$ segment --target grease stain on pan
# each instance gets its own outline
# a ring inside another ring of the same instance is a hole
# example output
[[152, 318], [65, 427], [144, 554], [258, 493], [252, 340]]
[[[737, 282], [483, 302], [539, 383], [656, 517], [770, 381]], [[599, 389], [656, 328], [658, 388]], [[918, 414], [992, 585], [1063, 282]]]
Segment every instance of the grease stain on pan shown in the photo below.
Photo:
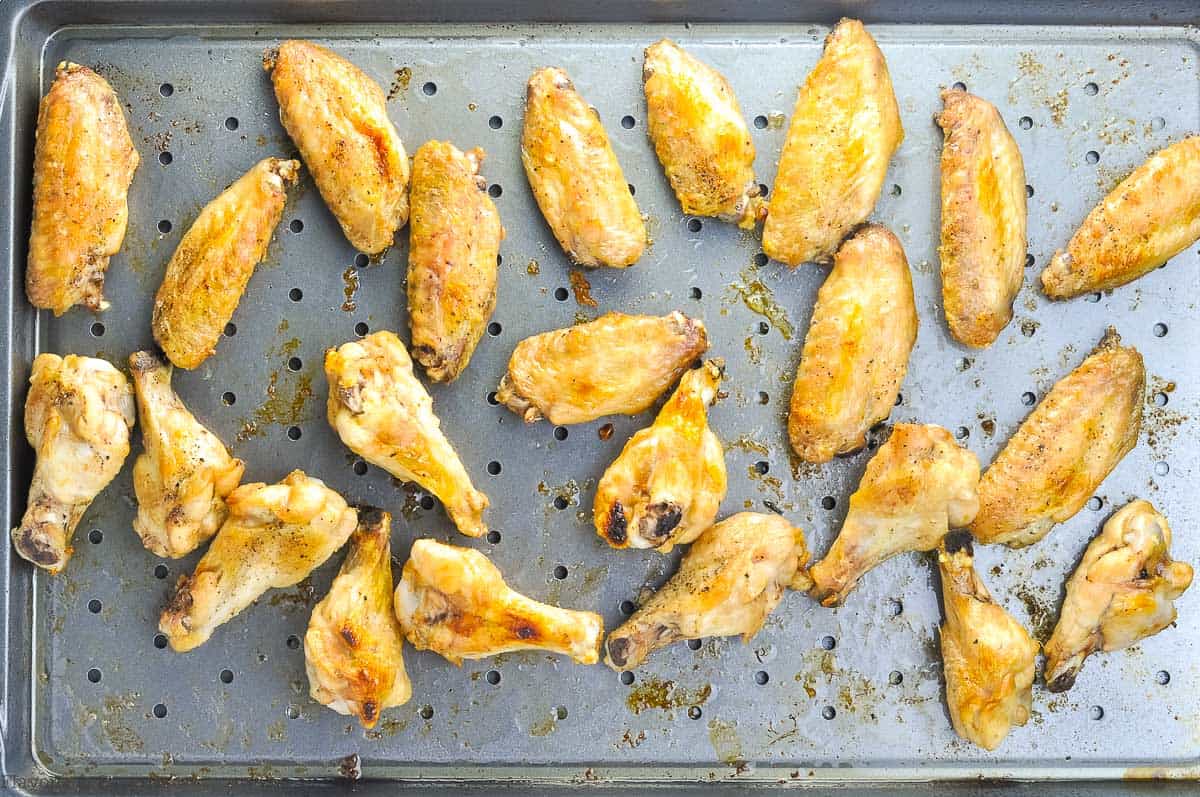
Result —
[[692, 687], [681, 686], [674, 680], [652, 677], [639, 683], [629, 691], [625, 701], [628, 708], [635, 714], [640, 714], [644, 711], [651, 710], [673, 711], [683, 708], [703, 705], [711, 695], [713, 687], [709, 684]]

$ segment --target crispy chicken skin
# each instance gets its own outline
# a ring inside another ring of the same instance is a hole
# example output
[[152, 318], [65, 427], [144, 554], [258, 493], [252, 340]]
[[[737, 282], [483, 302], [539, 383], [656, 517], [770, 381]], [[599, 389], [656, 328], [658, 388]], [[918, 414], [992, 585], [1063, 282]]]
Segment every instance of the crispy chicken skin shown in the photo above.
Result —
[[762, 237], [763, 250], [769, 257], [794, 267], [804, 262], [828, 260], [848, 233], [868, 218], [879, 197], [890, 159], [904, 137], [899, 111], [885, 60], [873, 38], [858, 20], [842, 19], [826, 39], [824, 53], [800, 89], [780, 159]]
[[958, 735], [987, 750], [995, 750], [1014, 726], [1024, 726], [1030, 716], [1037, 644], [1022, 625], [993, 600], [974, 567], [970, 543], [968, 538], [963, 547], [951, 552], [945, 540], [938, 554], [945, 618], [940, 633], [948, 708], [953, 726]]
[[34, 360], [24, 416], [26, 438], [37, 458], [22, 524], [11, 532], [15, 550], [22, 557], [53, 574], [62, 571], [72, 553], [71, 538], [80, 519], [93, 500], [119, 472], [129, 452], [130, 433], [135, 421], [134, 393], [124, 375], [104, 359], [43, 353]]
[[645, 248], [647, 237], [646, 227], [596, 111], [577, 93], [565, 70], [545, 67], [535, 72], [528, 81], [524, 123], [521, 141], [521, 157], [533, 194], [549, 227], [569, 258], [582, 265], [624, 268], [636, 262]]
[[396, 231], [408, 221], [409, 161], [399, 135], [388, 116], [384, 92], [378, 84], [350, 62], [329, 50], [308, 41], [288, 40], [264, 57], [264, 68], [270, 72], [279, 107], [280, 122], [296, 146], [319, 191], [350, 243], [365, 254], [379, 255], [392, 245]]
[[1043, 289], [1050, 299], [1064, 299], [1121, 286], [1155, 269], [1200, 239], [1200, 136], [1192, 136], [1157, 152], [1128, 176], [1095, 207], [1072, 237], [1065, 251], [1058, 251], [1041, 275]]
[[411, 697], [411, 685], [402, 657], [403, 634], [392, 608], [393, 583], [390, 540], [391, 516], [382, 510], [367, 508], [359, 511], [358, 527], [351, 536], [347, 554], [325, 598], [314, 607], [304, 639], [305, 660], [311, 699], [341, 714], [356, 716], [365, 728], [374, 728], [382, 710], [404, 704]]
[[793, 450], [804, 462], [821, 463], [865, 446], [868, 429], [886, 418], [894, 407], [917, 334], [918, 322], [909, 267], [899, 240], [881, 225], [868, 225], [840, 246], [833, 267], [819, 291], [795, 380], [788, 416], [788, 433]]
[[608, 313], [593, 321], [524, 338], [515, 348], [497, 392], [497, 400], [531, 423], [544, 417], [558, 425], [583, 423], [609, 414], [635, 414], [646, 410], [710, 346], [704, 323], [675, 311], [665, 316], [628, 315], [617, 312]]
[[702, 367], [685, 372], [674, 394], [663, 407], [652, 425], [634, 434], [600, 480], [594, 502], [594, 522], [597, 533], [614, 548], [656, 548], [665, 553], [675, 545], [688, 543], [713, 524], [727, 486], [723, 445], [708, 426], [707, 408], [715, 402], [725, 363], [720, 359], [707, 361]]
[[1135, 348], [1120, 345], [1120, 336], [1110, 327], [1096, 348], [1082, 364], [1056, 384], [1022, 424], [983, 475], [980, 484], [980, 510], [970, 530], [976, 539], [984, 543], [1023, 547], [1039, 541], [1055, 526], [1075, 515], [1111, 471], [1136, 444], [1141, 426], [1145, 381], [1143, 359]]
[[65, 61], [58, 64], [52, 86], [41, 102], [37, 124], [33, 179], [33, 216], [25, 279], [28, 298], [35, 307], [51, 309], [57, 317], [79, 303], [94, 311], [107, 309], [109, 304], [103, 297], [103, 284], [110, 257], [118, 252], [124, 239], [128, 216], [127, 193], [140, 158], [133, 145], [119, 99], [109, 84], [91, 69]]
[[811, 585], [804, 571], [809, 557], [802, 530], [778, 515], [743, 512], [732, 516], [704, 531], [682, 557], [678, 570], [665, 585], [607, 638], [605, 664], [617, 670], [635, 669], [653, 651], [679, 641], [708, 637], [740, 635], [746, 643], [755, 635], [788, 588], [805, 590]]
[[643, 75], [647, 112], [648, 133], [661, 164], [685, 214], [716, 217], [750, 230], [767, 211], [753, 169], [755, 148], [736, 96], [725, 77], [669, 39], [662, 39], [645, 49]]
[[1191, 565], [1170, 559], [1171, 532], [1167, 520], [1145, 500], [1133, 500], [1107, 520], [1101, 533], [1092, 540], [1069, 581], [1057, 625], [1045, 647], [1045, 680], [1049, 692], [1061, 692], [1071, 689], [1086, 658], [1095, 651], [1118, 651], [1161, 631], [1176, 620], [1175, 602], [1191, 584], [1193, 573]]
[[140, 350], [129, 357], [141, 426], [144, 451], [134, 463], [133, 481], [139, 509], [132, 525], [146, 549], [161, 557], [177, 558], [188, 554], [216, 533], [228, 515], [226, 497], [239, 485], [246, 463], [232, 457], [225, 445], [193, 416], [171, 387], [172, 368], [157, 352]]
[[436, 495], [461, 533], [477, 538], [487, 531], [481, 515], [489, 503], [487, 496], [475, 489], [455, 450], [440, 429], [440, 421], [434, 413], [431, 398], [414, 374], [412, 363], [402, 341], [392, 332], [380, 331], [326, 352], [325, 370], [329, 385], [328, 420], [345, 445], [365, 460], [404, 481], [415, 482]]
[[850, 497], [847, 515], [838, 535], [825, 557], [808, 571], [814, 585], [809, 594], [827, 607], [839, 606], [865, 573], [893, 556], [906, 552], [933, 550], [952, 529], [966, 527], [978, 511], [979, 462], [974, 453], [957, 445], [948, 430], [936, 425], [895, 424], [890, 437], [870, 460], [858, 488]]
[[942, 90], [943, 111], [936, 119], [945, 136], [941, 159], [941, 243], [939, 251], [944, 308], [951, 335], [963, 344], [978, 348], [989, 346], [1012, 318], [1012, 304], [1022, 284], [1026, 253], [1026, 182], [1021, 152], [994, 105], [961, 89]]
[[269, 157], [261, 161], [206, 206], [182, 238], [169, 263], [154, 302], [152, 317], [153, 337], [174, 365], [187, 369], [196, 368], [212, 355], [224, 327], [231, 319], [257, 263], [262, 261], [286, 203], [286, 186], [296, 181], [300, 164], [295, 161]]
[[483, 189], [487, 183], [477, 174], [485, 152], [477, 148], [464, 153], [448, 142], [428, 141], [417, 150], [412, 169], [410, 243], [407, 292], [412, 336], [412, 356], [421, 363], [431, 381], [452, 382], [466, 366], [496, 305], [498, 247], [505, 236], [496, 207]]
[[206, 642], [217, 627], [235, 617], [269, 589], [294, 586], [343, 546], [357, 525], [356, 513], [339, 494], [297, 469], [277, 484], [252, 483], [240, 486], [226, 498], [230, 514], [192, 574], [181, 576], [161, 615], [159, 628], [176, 652], [186, 652]]
[[409, 642], [419, 650], [432, 650], [458, 666], [465, 659], [478, 659], [511, 651], [535, 649], [564, 654], [581, 664], [596, 664], [603, 635], [603, 620], [598, 614], [560, 608], [540, 603], [510, 589], [496, 566], [478, 551], [442, 544], [428, 538], [415, 541], [394, 596], [395, 613]]

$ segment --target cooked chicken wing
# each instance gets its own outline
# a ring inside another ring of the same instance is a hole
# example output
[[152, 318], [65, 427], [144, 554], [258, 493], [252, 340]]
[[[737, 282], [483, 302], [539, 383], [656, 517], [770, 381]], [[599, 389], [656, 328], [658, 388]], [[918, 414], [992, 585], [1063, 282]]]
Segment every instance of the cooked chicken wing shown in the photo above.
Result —
[[533, 194], [553, 234], [569, 257], [583, 266], [630, 267], [641, 255], [648, 240], [645, 225], [596, 111], [584, 101], [563, 69], [545, 68], [536, 71], [528, 82], [524, 123], [521, 142], [521, 157]]
[[263, 259], [286, 202], [286, 185], [296, 182], [299, 166], [297, 161], [268, 158], [261, 161], [206, 206], [183, 237], [168, 264], [154, 303], [151, 323], [155, 339], [174, 365], [187, 369], [196, 368], [212, 355], [225, 325], [230, 321], [257, 263]]
[[28, 298], [35, 307], [51, 309], [57, 317], [79, 303], [92, 310], [105, 310], [110, 305], [103, 297], [103, 284], [110, 257], [118, 252], [124, 239], [128, 216], [127, 192], [140, 158], [131, 140], [119, 99], [109, 84], [89, 68], [65, 61], [58, 64], [54, 83], [41, 102], [37, 124], [33, 179], [33, 217], [25, 279]]
[[460, 532], [477, 538], [487, 531], [481, 515], [489, 502], [485, 494], [475, 489], [456, 452], [442, 432], [429, 395], [414, 374], [411, 360], [400, 338], [390, 331], [380, 331], [326, 352], [325, 370], [330, 388], [327, 407], [328, 420], [345, 445], [366, 460], [402, 480], [417, 483], [438, 497]]
[[824, 53], [799, 92], [780, 159], [762, 238], [763, 249], [768, 256], [791, 266], [828, 259], [848, 233], [869, 216], [878, 200], [890, 159], [904, 137], [899, 111], [885, 60], [872, 37], [858, 20], [842, 19], [826, 39]]
[[821, 463], [865, 446], [868, 429], [886, 418], [894, 407], [917, 334], [918, 322], [909, 267], [899, 240], [888, 230], [880, 225], [868, 225], [843, 244], [835, 256], [834, 267], [819, 290], [795, 380], [788, 416], [788, 433], [793, 450], [806, 462]]
[[745, 643], [752, 638], [782, 598], [786, 588], [805, 590], [812, 585], [804, 571], [809, 557], [802, 530], [780, 516], [743, 512], [732, 516], [704, 531], [684, 555], [676, 573], [622, 625], [609, 634], [605, 664], [617, 670], [631, 669], [642, 663], [650, 653], [675, 642], [706, 637], [741, 635]]
[[675, 311], [666, 316], [627, 315], [612, 311], [593, 321], [532, 336], [521, 341], [514, 350], [497, 392], [497, 399], [529, 423], [544, 418], [557, 425], [583, 423], [609, 414], [634, 414], [644, 411], [710, 346], [704, 323]]
[[453, 381], [466, 366], [496, 305], [497, 253], [505, 232], [493, 202], [483, 190], [486, 182], [477, 174], [485, 153], [479, 148], [463, 153], [448, 142], [430, 141], [418, 148], [413, 162], [408, 286], [408, 305], [412, 334], [412, 354], [433, 381]]
[[838, 535], [825, 557], [808, 571], [815, 585], [809, 593], [826, 607], [839, 606], [865, 573], [893, 556], [906, 552], [934, 550], [949, 531], [969, 525], [978, 510], [979, 462], [974, 453], [957, 445], [949, 432], [937, 425], [895, 424], [890, 437], [869, 462], [857, 490], [850, 496], [848, 512]]
[[716, 217], [752, 229], [766, 210], [753, 169], [755, 149], [737, 99], [726, 78], [669, 39], [662, 39], [645, 50], [643, 72], [648, 132], [664, 170], [685, 214]]
[[997, 109], [985, 100], [957, 88], [940, 92], [945, 107], [936, 120], [946, 134], [941, 159], [941, 245], [939, 250], [944, 308], [950, 332], [960, 342], [973, 347], [986, 347], [992, 343], [1012, 317], [1012, 304], [1022, 284], [1026, 253], [1026, 185], [1022, 156]]
[[341, 714], [355, 715], [366, 729], [376, 726], [382, 710], [404, 704], [411, 697], [411, 685], [402, 657], [403, 634], [392, 607], [393, 584], [390, 543], [391, 515], [375, 508], [359, 511], [358, 527], [351, 537], [347, 555], [326, 596], [313, 610], [304, 640], [305, 660], [311, 698]]
[[1064, 299], [1121, 286], [1155, 269], [1200, 239], [1200, 136], [1191, 136], [1156, 153], [1127, 177], [1095, 207], [1072, 237], [1065, 251], [1059, 250], [1041, 275], [1044, 292], [1052, 299]]
[[1170, 558], [1171, 531], [1166, 519], [1144, 500], [1134, 500], [1108, 519], [1101, 533], [1092, 540], [1069, 581], [1057, 625], [1045, 647], [1045, 682], [1051, 693], [1071, 689], [1086, 658], [1095, 651], [1118, 651], [1161, 631], [1176, 620], [1175, 600], [1192, 584], [1193, 567]]
[[44, 352], [34, 360], [24, 414], [25, 436], [37, 456], [25, 513], [19, 526], [11, 532], [17, 554], [53, 574], [62, 571], [72, 553], [71, 538], [80, 519], [93, 500], [119, 472], [129, 451], [130, 432], [136, 420], [133, 393], [125, 376], [105, 360], [74, 355], [60, 356]]
[[432, 650], [458, 666], [465, 659], [478, 659], [510, 651], [536, 649], [565, 654], [583, 665], [596, 663], [603, 634], [603, 619], [596, 613], [564, 609], [537, 602], [509, 588], [497, 567], [478, 551], [442, 544], [428, 538], [415, 541], [394, 596], [394, 609], [408, 641], [420, 650]]
[[1037, 542], [1055, 525], [1073, 517], [1122, 458], [1134, 447], [1140, 432], [1145, 383], [1143, 360], [1135, 348], [1120, 346], [1120, 336], [1110, 327], [1096, 348], [1082, 364], [1056, 384], [1015, 433], [983, 475], [979, 486], [980, 510], [970, 529], [978, 541], [1021, 547]]
[[241, 485], [226, 498], [230, 514], [192, 574], [181, 576], [160, 617], [159, 628], [175, 651], [186, 652], [206, 642], [217, 627], [233, 618], [269, 589], [290, 587], [303, 579], [343, 545], [357, 526], [356, 513], [339, 494], [297, 469], [277, 484], [254, 483]]
[[371, 255], [382, 253], [393, 244], [395, 233], [408, 220], [409, 161], [399, 135], [388, 117], [384, 92], [377, 83], [351, 63], [328, 49], [307, 41], [289, 40], [263, 58], [264, 68], [270, 72], [280, 110], [280, 120], [311, 173], [322, 198], [339, 223], [347, 239], [356, 249]]

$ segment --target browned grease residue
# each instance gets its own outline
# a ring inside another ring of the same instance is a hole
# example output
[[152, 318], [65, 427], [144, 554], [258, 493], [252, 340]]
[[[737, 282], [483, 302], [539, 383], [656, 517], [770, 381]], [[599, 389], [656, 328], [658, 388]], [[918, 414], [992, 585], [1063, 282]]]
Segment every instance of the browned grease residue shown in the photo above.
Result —
[[589, 307], [594, 308], [598, 306], [597, 302], [590, 294], [591, 286], [585, 275], [580, 270], [572, 269], [569, 274], [569, 280], [576, 302], [582, 307]]
[[526, 273], [530, 276], [535, 276], [540, 274], [540, 266], [537, 260], [531, 259], [526, 267]]
[[758, 278], [757, 267], [753, 265], [739, 272], [740, 282], [732, 283], [729, 287], [737, 294], [748, 309], [767, 318], [786, 340], [791, 340], [794, 329], [784, 308], [776, 302], [770, 289]]
[[627, 707], [636, 715], [647, 709], [672, 710], [687, 707], [703, 705], [711, 694], [711, 685], [706, 684], [696, 688], [679, 687], [674, 680], [662, 680], [655, 677], [641, 682], [630, 691], [626, 698]]
[[744, 343], [744, 348], [751, 363], [757, 365], [761, 364], [762, 360], [762, 350], [756, 340], [756, 336], [752, 335], [745, 338]]
[[261, 435], [263, 426], [271, 424], [294, 425], [307, 417], [305, 410], [308, 400], [313, 396], [312, 377], [308, 374], [299, 374], [295, 380], [291, 380], [281, 389], [279, 385], [279, 372], [275, 372], [270, 375], [266, 400], [253, 411], [253, 418], [245, 422], [235, 438], [240, 442]]
[[746, 452], [756, 453], [765, 456], [769, 454], [769, 450], [768, 446], [746, 435], [742, 435], [734, 441], [725, 443], [726, 448], [734, 448]]
[[613, 424], [609, 423], [606, 423], [597, 429], [598, 436], [600, 440], [605, 441], [609, 440], [612, 436], [614, 432]]
[[390, 101], [403, 94], [407, 91], [411, 80], [412, 74], [410, 67], [406, 66], [395, 70], [393, 79], [387, 95], [387, 100]]
[[342, 275], [344, 283], [344, 301], [340, 308], [346, 312], [351, 312], [355, 311], [357, 307], [355, 297], [357, 291], [359, 287], [359, 281], [357, 270], [352, 266], [346, 268]]
[[1047, 604], [1041, 596], [1036, 594], [1026, 585], [1022, 584], [1016, 590], [1016, 596], [1024, 605], [1030, 621], [1030, 633], [1040, 643], [1044, 644], [1049, 640], [1054, 628], [1056, 618], [1052, 608]]

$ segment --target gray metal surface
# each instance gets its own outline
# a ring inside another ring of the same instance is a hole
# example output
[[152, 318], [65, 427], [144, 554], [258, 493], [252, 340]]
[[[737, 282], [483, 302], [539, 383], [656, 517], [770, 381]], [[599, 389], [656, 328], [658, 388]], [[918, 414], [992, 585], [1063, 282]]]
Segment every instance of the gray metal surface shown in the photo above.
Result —
[[[99, 355], [121, 364], [131, 351], [151, 344], [148, 313], [166, 261], [201, 206], [260, 158], [291, 153], [260, 57], [280, 37], [309, 36], [330, 45], [393, 91], [388, 106], [409, 151], [434, 136], [488, 151], [483, 169], [506, 227], [496, 323], [457, 383], [430, 389], [446, 432], [492, 505], [487, 517], [498, 543], [456, 536], [443, 511], [373, 467], [364, 474], [324, 421], [323, 351], [368, 327], [408, 334], [403, 285], [406, 235], [377, 266], [361, 267], [306, 175], [215, 356], [195, 372], [176, 372], [175, 386], [189, 406], [248, 463], [247, 480], [272, 481], [300, 467], [357, 501], [386, 507], [396, 515], [393, 545], [401, 562], [413, 538], [428, 536], [487, 551], [514, 588], [551, 603], [600, 611], [611, 629], [623, 619], [621, 604], [671, 573], [676, 556], [610, 550], [591, 531], [590, 508], [596, 480], [627, 438], [653, 414], [574, 425], [560, 441], [546, 422], [530, 426], [488, 400], [518, 339], [609, 310], [699, 315], [728, 366], [727, 398], [711, 410], [711, 422], [726, 445], [731, 486], [721, 514], [773, 506], [805, 529], [815, 556], [828, 547], [870, 453], [793, 471], [783, 430], [790, 385], [822, 268], [757, 264], [757, 237], [707, 218], [695, 232], [677, 207], [646, 138], [640, 80], [641, 49], [668, 35], [728, 75], [753, 126], [759, 180], [770, 186], [797, 85], [817, 60], [826, 25], [527, 25], [326, 27], [62, 28], [46, 41], [32, 82], [11, 87], [5, 106], [24, 107], [20, 127], [62, 58], [96, 67], [122, 96], [142, 163], [132, 184], [129, 234], [107, 277], [108, 313], [31, 318], [14, 272], [11, 432], [17, 432], [29, 363], [36, 350]], [[456, 668], [434, 655], [405, 650], [414, 696], [369, 732], [309, 700], [299, 637], [341, 558], [337, 556], [302, 588], [271, 593], [192, 653], [155, 647], [157, 614], [171, 583], [199, 558], [162, 562], [143, 549], [132, 531], [131, 461], [80, 524], [74, 560], [57, 579], [11, 564], [13, 580], [32, 585], [31, 626], [9, 629], [8, 689], [28, 694], [31, 724], [11, 721], [4, 740], [62, 778], [114, 775], [234, 778], [338, 776], [342, 760], [357, 753], [366, 776], [425, 780], [512, 779], [562, 784], [614, 779], [895, 782], [968, 778], [1196, 777], [1200, 738], [1200, 588], [1182, 597], [1178, 625], [1124, 653], [1095, 656], [1066, 696], [1035, 691], [1033, 719], [991, 754], [955, 738], [945, 711], [937, 646], [938, 602], [929, 558], [903, 555], [870, 573], [841, 610], [825, 610], [791, 593], [751, 644], [715, 639], [660, 651], [625, 685], [613, 671], [539, 654], [509, 655]], [[1143, 439], [1098, 492], [1099, 502], [1024, 551], [979, 547], [978, 565], [997, 599], [1044, 638], [1056, 614], [1063, 580], [1106, 515], [1134, 496], [1149, 498], [1173, 521], [1176, 557], [1200, 564], [1194, 440], [1199, 436], [1195, 295], [1200, 254], [1194, 246], [1157, 273], [1107, 295], [1053, 306], [1034, 288], [1039, 270], [1102, 194], [1149, 152], [1200, 128], [1200, 89], [1195, 28], [962, 27], [882, 24], [871, 27], [888, 59], [907, 132], [874, 217], [900, 235], [912, 266], [922, 326], [894, 421], [936, 422], [956, 431], [986, 464], [1027, 412], [1022, 394], [1040, 396], [1083, 357], [1110, 323], [1144, 353], [1151, 380]], [[990, 350], [973, 353], [954, 343], [944, 329], [937, 272], [938, 88], [958, 81], [998, 105], [1023, 151], [1030, 182], [1030, 267], [1013, 322]], [[525, 78], [547, 63], [565, 67], [601, 116], [652, 232], [653, 245], [630, 271], [587, 271], [596, 308], [570, 296], [569, 266], [539, 215], [521, 170], [517, 146]], [[22, 512], [31, 459], [17, 436], [10, 511]], [[31, 148], [16, 150], [15, 191], [25, 192]], [[780, 308], [769, 320], [749, 309], [748, 291]], [[15, 239], [27, 230], [18, 199]]]

